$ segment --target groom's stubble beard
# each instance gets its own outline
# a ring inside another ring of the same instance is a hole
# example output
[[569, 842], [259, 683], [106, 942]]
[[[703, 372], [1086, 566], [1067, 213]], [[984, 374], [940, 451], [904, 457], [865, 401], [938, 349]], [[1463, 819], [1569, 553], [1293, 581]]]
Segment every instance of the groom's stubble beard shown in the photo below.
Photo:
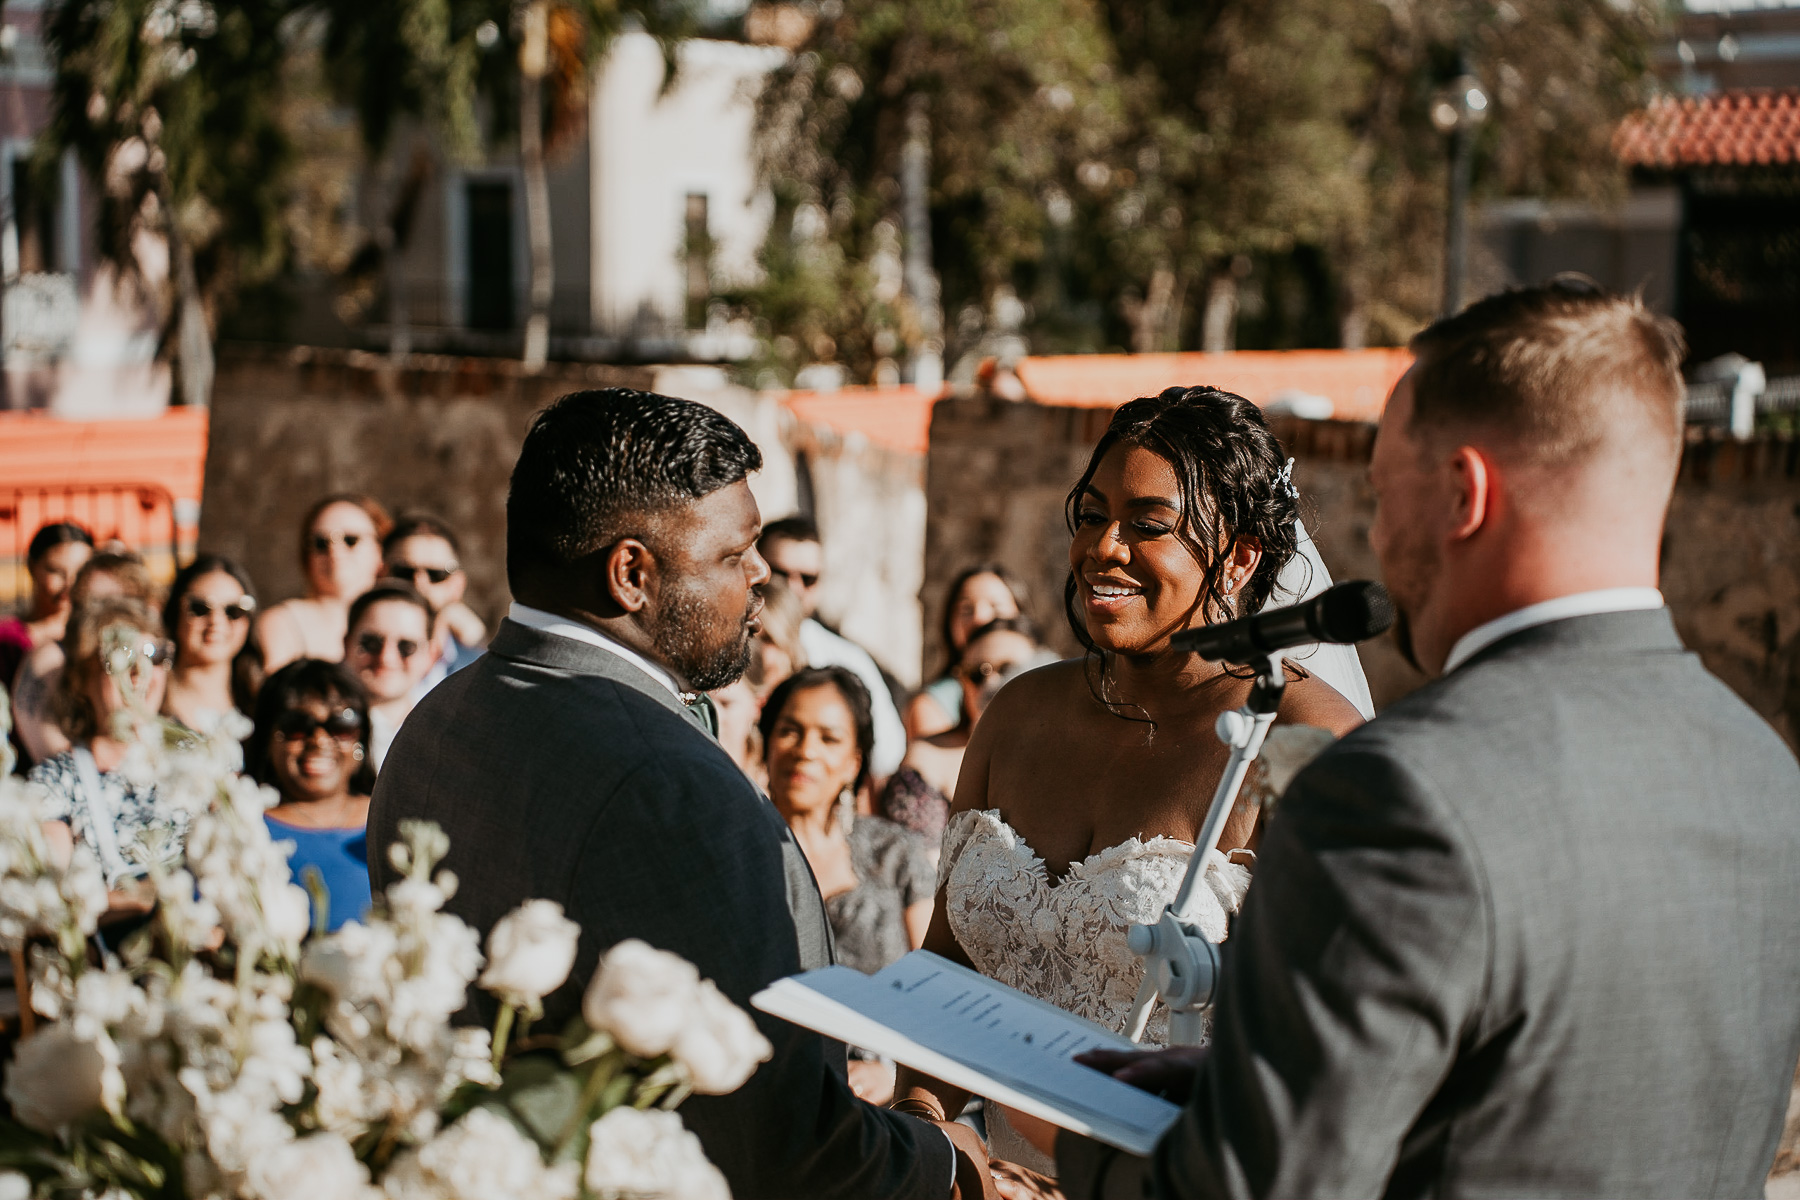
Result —
[[749, 592], [744, 611], [735, 618], [720, 619], [697, 586], [686, 578], [668, 579], [649, 631], [658, 658], [678, 672], [695, 691], [711, 691], [728, 686], [742, 676], [750, 660], [752, 641], [749, 622], [760, 604], [756, 592]]

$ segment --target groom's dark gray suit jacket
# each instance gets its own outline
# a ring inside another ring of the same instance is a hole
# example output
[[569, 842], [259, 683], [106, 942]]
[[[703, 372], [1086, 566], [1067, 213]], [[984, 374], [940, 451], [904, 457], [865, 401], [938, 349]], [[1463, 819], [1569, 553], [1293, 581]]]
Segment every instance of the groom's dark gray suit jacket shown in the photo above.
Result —
[[1246, 904], [1226, 945], [1212, 1046], [1187, 1109], [1147, 1163], [1064, 1137], [1060, 1171], [1071, 1200], [1095, 1194], [1141, 1197], [1762, 1196], [1800, 1054], [1800, 768], [1771, 729], [1681, 647], [1666, 610], [1572, 618], [1514, 633], [1341, 740], [1297, 777], [1270, 821]]
[[[370, 812], [371, 881], [379, 891], [395, 876], [385, 854], [400, 821], [424, 817], [441, 825], [451, 838], [447, 865], [460, 881], [448, 908], [483, 933], [526, 898], [554, 899], [581, 928], [579, 952], [569, 983], [546, 1000], [545, 1027], [559, 1031], [578, 1010], [581, 992], [603, 950], [629, 936], [682, 955], [746, 1010], [750, 995], [777, 978], [831, 963], [827, 915], [807, 863], [778, 815], [668, 689], [609, 651], [506, 621], [483, 657], [436, 686], [406, 720], [384, 763]], [[952, 1150], [944, 1134], [925, 1123], [858, 1102], [845, 1082], [844, 1048], [789, 1024], [752, 1012], [775, 1052], [742, 1089], [724, 1097], [692, 1096], [680, 1111], [740, 1200], [913, 1198], [943, 1200], [953, 1175]], [[491, 1021], [494, 1006], [483, 992], [476, 1013]]]

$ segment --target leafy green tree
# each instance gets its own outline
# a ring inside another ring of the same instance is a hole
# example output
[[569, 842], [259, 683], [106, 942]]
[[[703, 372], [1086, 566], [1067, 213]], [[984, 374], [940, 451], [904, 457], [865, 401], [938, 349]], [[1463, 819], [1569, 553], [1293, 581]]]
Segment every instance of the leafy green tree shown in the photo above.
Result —
[[39, 146], [41, 170], [72, 148], [92, 179], [103, 182], [97, 229], [99, 253], [127, 278], [145, 279], [138, 253], [142, 234], [167, 239], [173, 296], [162, 301], [175, 340], [183, 397], [190, 405], [207, 403], [213, 371], [211, 317], [236, 288], [271, 277], [285, 262], [282, 183], [291, 159], [279, 112], [283, 27], [290, 0], [241, 0], [218, 6], [203, 0], [60, 0], [45, 11], [45, 39], [55, 63], [51, 122]]
[[1604, 204], [1620, 200], [1627, 180], [1609, 145], [1619, 119], [1649, 98], [1651, 53], [1670, 15], [1660, 0], [1355, 0], [1342, 8], [1343, 23], [1363, 80], [1348, 120], [1354, 143], [1350, 164], [1359, 182], [1359, 201], [1326, 241], [1340, 286], [1341, 345], [1400, 342], [1437, 313], [1441, 295], [1447, 153], [1445, 136], [1434, 127], [1429, 114], [1442, 89], [1461, 68], [1471, 71], [1489, 98], [1488, 114], [1477, 135], [1475, 181], [1478, 196], [1572, 197]]
[[1446, 146], [1429, 113], [1460, 58], [1485, 81], [1494, 103], [1477, 148], [1479, 193], [1617, 197], [1624, 182], [1607, 144], [1617, 118], [1642, 99], [1661, 0], [849, 0], [824, 4], [809, 42], [762, 96], [763, 169], [779, 202], [762, 283], [739, 296], [772, 333], [779, 369], [835, 358], [861, 377], [918, 329], [883, 260], [899, 227], [899, 163], [908, 114], [923, 102], [931, 122], [931, 244], [944, 300], [965, 350], [986, 333], [985, 310], [1010, 291], [1029, 300], [1027, 331], [1036, 349], [1230, 347], [1238, 283], [1255, 263], [1320, 277], [1321, 329], [1337, 328], [1342, 344], [1402, 340], [1435, 312], [1441, 274]]

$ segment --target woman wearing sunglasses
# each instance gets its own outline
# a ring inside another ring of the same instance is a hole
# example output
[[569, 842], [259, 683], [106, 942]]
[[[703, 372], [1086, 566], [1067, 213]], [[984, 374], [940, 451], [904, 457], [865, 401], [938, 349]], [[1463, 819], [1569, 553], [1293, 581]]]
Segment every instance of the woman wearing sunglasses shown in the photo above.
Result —
[[889, 819], [921, 835], [936, 862], [963, 759], [977, 720], [1003, 684], [1021, 672], [1055, 661], [1055, 655], [1038, 645], [1034, 627], [1022, 616], [995, 619], [966, 634], [966, 642], [951, 674], [960, 684], [959, 721], [953, 728], [910, 741], [907, 755], [883, 791], [879, 811]]
[[349, 603], [374, 585], [382, 569], [381, 541], [393, 524], [388, 513], [378, 502], [365, 495], [339, 494], [323, 498], [310, 509], [302, 526], [300, 553], [307, 594], [269, 607], [256, 621], [256, 634], [266, 669], [271, 672], [303, 656], [330, 661], [342, 660]]
[[323, 887], [327, 901], [326, 927], [334, 931], [347, 921], [366, 917], [372, 897], [366, 864], [366, 826], [374, 773], [368, 749], [370, 725], [366, 695], [354, 676], [341, 664], [302, 658], [268, 678], [255, 705], [255, 731], [246, 745], [246, 773], [279, 793], [281, 801], [264, 815], [274, 839], [295, 843], [289, 866], [295, 882], [317, 893], [314, 883]]
[[[56, 854], [63, 859], [75, 842], [89, 846], [100, 862], [111, 896], [110, 912], [115, 916], [148, 912], [154, 896], [144, 878], [153, 865], [178, 865], [184, 853], [189, 817], [187, 810], [160, 802], [155, 787], [135, 784], [120, 770], [132, 739], [131, 722], [153, 717], [163, 699], [172, 648], [163, 639], [160, 623], [145, 604], [125, 597], [99, 598], [75, 611], [64, 640], [67, 656], [53, 696], [54, 712], [74, 745], [34, 767], [28, 779], [39, 786], [46, 833]], [[115, 659], [111, 673], [103, 660], [110, 650]]]
[[391, 580], [378, 585], [358, 597], [351, 607], [343, 658], [369, 696], [371, 729], [370, 754], [374, 767], [378, 771], [393, 740], [420, 693], [420, 684], [435, 660], [433, 636], [434, 614], [429, 604], [411, 585]]
[[176, 649], [163, 706], [164, 713], [192, 729], [209, 730], [229, 711], [248, 711], [255, 695], [256, 655], [250, 636], [256, 605], [252, 582], [243, 568], [229, 558], [203, 554], [175, 575], [163, 611], [165, 629]]

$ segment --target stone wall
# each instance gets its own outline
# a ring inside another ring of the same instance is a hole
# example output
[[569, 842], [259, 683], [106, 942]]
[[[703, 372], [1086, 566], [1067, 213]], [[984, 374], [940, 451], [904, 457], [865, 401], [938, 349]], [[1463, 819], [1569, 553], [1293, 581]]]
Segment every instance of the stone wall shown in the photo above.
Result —
[[732, 386], [718, 369], [553, 364], [544, 374], [527, 377], [513, 360], [413, 355], [396, 364], [384, 356], [342, 351], [229, 347], [219, 356], [198, 547], [232, 556], [247, 565], [266, 604], [302, 592], [298, 523], [316, 498], [334, 491], [367, 491], [396, 513], [419, 508], [440, 515], [460, 533], [472, 607], [492, 623], [510, 601], [504, 574], [504, 502], [510, 473], [531, 416], [559, 395], [582, 388], [622, 386], [652, 389], [706, 403], [740, 423], [763, 450], [766, 465], [750, 481], [766, 519], [795, 512], [802, 494], [796, 465], [805, 457], [830, 572], [821, 608], [906, 683], [917, 679], [921, 542], [923, 538], [922, 461], [796, 421], [775, 395]]
[[[1685, 641], [1791, 743], [1800, 745], [1800, 443], [1791, 437], [1772, 437], [1747, 444], [1700, 437], [1688, 445], [1665, 540], [1662, 585]], [[1110, 409], [1048, 407], [980, 398], [943, 401], [935, 408], [926, 473], [928, 528], [925, 560], [926, 662], [933, 672], [943, 656], [937, 627], [948, 582], [965, 564], [999, 560], [1029, 585], [1029, 612], [1060, 651], [1076, 650], [1061, 609], [1069, 537], [1062, 515], [1063, 500], [1111, 417]], [[1352, 423], [1285, 421], [1276, 430], [1293, 456], [1310, 528], [1335, 579], [1381, 577], [1367, 539], [1374, 504], [1365, 473], [1374, 427]], [[1423, 682], [1386, 636], [1360, 648], [1377, 706], [1390, 702]]]

